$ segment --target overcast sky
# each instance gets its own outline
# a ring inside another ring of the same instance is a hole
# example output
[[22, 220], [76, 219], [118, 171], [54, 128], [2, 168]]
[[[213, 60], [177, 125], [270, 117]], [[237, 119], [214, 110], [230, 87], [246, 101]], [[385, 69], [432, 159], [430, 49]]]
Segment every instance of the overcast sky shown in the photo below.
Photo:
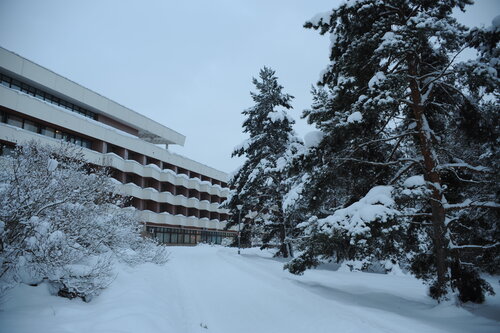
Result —
[[[173, 151], [223, 171], [230, 172], [241, 164], [242, 160], [229, 158], [233, 148], [246, 137], [241, 132], [242, 117], [241, 111], [253, 105], [249, 92], [254, 89], [250, 79], [265, 65], [274, 68], [286, 92], [296, 96], [291, 114], [297, 121], [296, 131], [302, 136], [311, 129], [299, 118], [302, 110], [310, 106], [310, 88], [328, 62], [328, 38], [319, 36], [317, 32], [302, 28], [303, 23], [317, 13], [329, 10], [341, 1], [313, 0], [234, 0], [188, 1], [60, 0], [0, 0], [0, 45], [187, 136], [185, 147], [170, 147]], [[459, 18], [468, 25], [490, 24], [493, 17], [500, 14], [500, 0], [477, 0], [475, 5]]]

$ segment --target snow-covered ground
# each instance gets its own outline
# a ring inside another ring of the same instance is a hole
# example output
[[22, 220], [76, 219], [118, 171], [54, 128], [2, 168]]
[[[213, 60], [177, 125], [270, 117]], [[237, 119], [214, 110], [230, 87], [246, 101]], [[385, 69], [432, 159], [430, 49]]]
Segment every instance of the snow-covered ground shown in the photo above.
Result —
[[[36, 287], [21, 286], [9, 291], [0, 304], [0, 332], [17, 333], [47, 332], [56, 333], [138, 332], [207, 333], [284, 332], [289, 333], [328, 332], [500, 332], [500, 296], [488, 297], [486, 304], [459, 308], [451, 304], [436, 305], [425, 293], [425, 287], [413, 277], [362, 273], [338, 272], [324, 268], [306, 272], [304, 276], [294, 276], [283, 270], [283, 262], [272, 258], [269, 253], [253, 249], [244, 249], [239, 257], [234, 248], [200, 246], [196, 247], [172, 247], [170, 261], [164, 266], [146, 264], [133, 268], [120, 266], [115, 282], [91, 303], [50, 296], [46, 285]], [[500, 292], [498, 277], [489, 279], [496, 290]]]

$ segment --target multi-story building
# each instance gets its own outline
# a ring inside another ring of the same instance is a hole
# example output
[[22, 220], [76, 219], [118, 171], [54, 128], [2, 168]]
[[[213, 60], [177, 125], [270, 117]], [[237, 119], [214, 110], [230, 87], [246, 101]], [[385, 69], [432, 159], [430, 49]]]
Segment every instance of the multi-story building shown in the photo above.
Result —
[[56, 144], [62, 139], [81, 146], [86, 159], [92, 164], [108, 167], [121, 193], [131, 197], [130, 203], [138, 210], [141, 221], [145, 222], [148, 231], [156, 236], [161, 242], [173, 244], [195, 244], [199, 242], [221, 243], [222, 238], [235, 236], [233, 232], [224, 230], [228, 217], [228, 211], [218, 207], [228, 194], [227, 174], [167, 150], [169, 145], [183, 145], [185, 140], [183, 135], [24, 58], [0, 47], [0, 143], [3, 147], [4, 152], [17, 143], [34, 139], [45, 143]]

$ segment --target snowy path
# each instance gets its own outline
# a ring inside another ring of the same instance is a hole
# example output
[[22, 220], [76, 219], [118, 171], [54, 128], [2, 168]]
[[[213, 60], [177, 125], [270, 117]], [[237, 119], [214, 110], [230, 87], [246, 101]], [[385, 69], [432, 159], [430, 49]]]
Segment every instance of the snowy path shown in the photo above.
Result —
[[491, 326], [481, 326], [485, 321], [470, 315], [467, 311], [448, 306], [436, 306], [425, 294], [425, 288], [412, 278], [359, 273], [344, 273], [318, 270], [309, 272], [303, 277], [296, 277], [282, 270], [282, 263], [275, 260], [257, 255], [258, 251], [245, 249], [242, 256], [235, 255], [235, 249], [209, 248], [204, 251], [195, 251], [191, 248], [179, 248], [174, 251], [171, 265], [182, 265], [182, 271], [178, 270], [177, 283], [186, 296], [184, 300], [188, 303], [188, 322], [194, 324], [188, 332], [199, 332], [200, 324], [208, 326], [207, 332], [412, 332], [465, 332], [494, 331], [500, 329], [500, 323], [490, 322]]
[[[448, 304], [436, 306], [425, 294], [425, 288], [414, 278], [375, 274], [338, 272], [318, 269], [297, 277], [282, 270], [283, 263], [271, 258], [268, 253], [246, 248], [239, 257], [234, 249], [204, 246], [194, 248], [180, 247], [171, 248], [171, 259], [166, 266], [143, 265], [136, 268], [122, 268], [114, 284], [100, 296], [88, 304], [49, 296], [45, 286], [16, 288], [2, 301], [0, 315], [0, 332], [108, 332], [237, 333], [281, 332], [285, 333], [332, 332], [500, 332], [500, 323]], [[488, 298], [488, 303], [474, 310], [500, 320], [500, 297]]]

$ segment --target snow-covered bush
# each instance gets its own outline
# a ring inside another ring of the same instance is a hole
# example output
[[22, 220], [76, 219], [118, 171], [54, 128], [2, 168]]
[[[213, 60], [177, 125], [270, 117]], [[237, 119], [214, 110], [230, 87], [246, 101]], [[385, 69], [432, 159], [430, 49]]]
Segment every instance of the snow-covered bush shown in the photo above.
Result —
[[88, 301], [114, 280], [113, 261], [120, 260], [133, 264], [147, 261], [162, 263], [167, 260], [166, 250], [149, 239], [141, 238], [140, 233], [142, 227], [136, 218], [134, 210], [121, 208], [124, 199], [116, 193], [115, 186], [105, 169], [91, 166], [84, 159], [81, 150], [69, 144], [62, 144], [57, 147], [45, 146], [33, 141], [17, 148], [13, 157], [2, 157], [4, 167], [0, 172], [0, 262], [1, 266], [0, 283], [4, 286], [17, 282], [36, 284], [46, 280], [56, 294], [71, 298], [80, 297]]
[[227, 247], [231, 246], [234, 241], [232, 237], [226, 237], [222, 239], [221, 245]]

